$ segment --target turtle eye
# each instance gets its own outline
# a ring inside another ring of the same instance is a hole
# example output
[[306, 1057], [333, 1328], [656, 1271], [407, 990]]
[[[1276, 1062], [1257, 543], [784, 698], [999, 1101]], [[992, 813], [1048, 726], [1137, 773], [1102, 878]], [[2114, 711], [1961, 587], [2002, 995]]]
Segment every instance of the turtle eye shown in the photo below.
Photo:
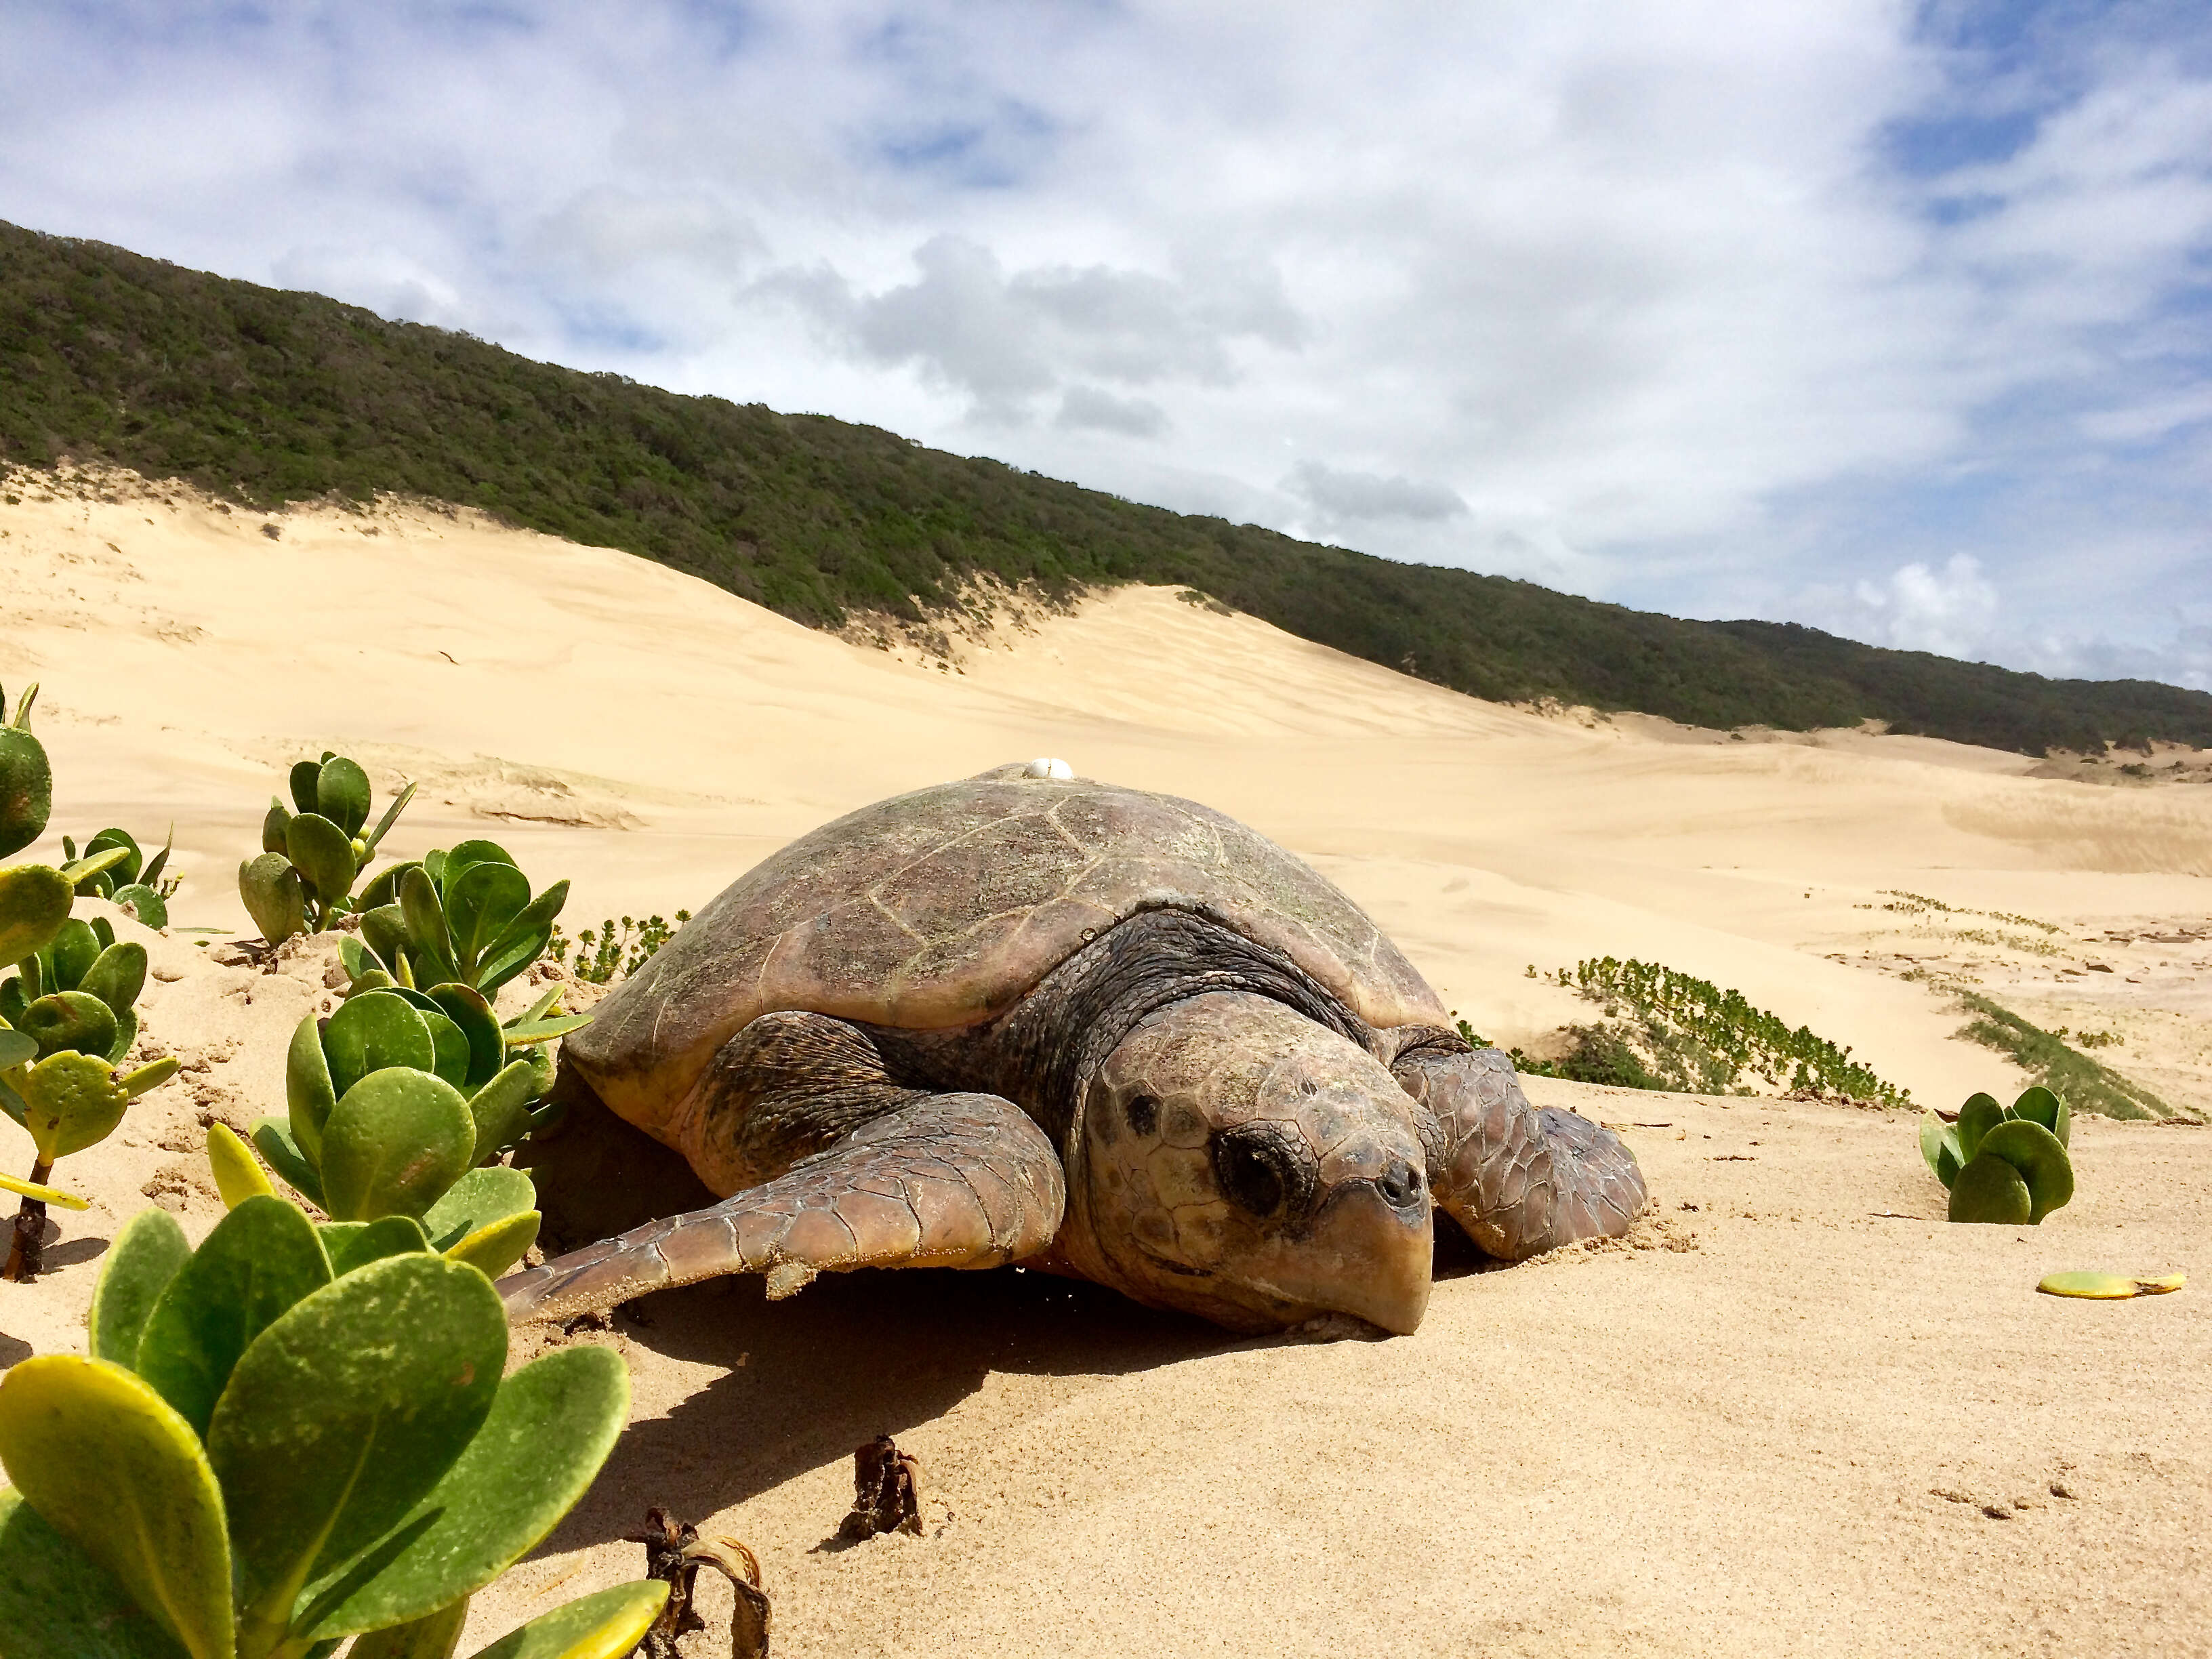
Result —
[[1217, 1187], [1225, 1198], [1258, 1219], [1267, 1220], [1302, 1212], [1310, 1206], [1319, 1175], [1311, 1154], [1296, 1129], [1280, 1124], [1255, 1121], [1225, 1130], [1212, 1137], [1211, 1156]]

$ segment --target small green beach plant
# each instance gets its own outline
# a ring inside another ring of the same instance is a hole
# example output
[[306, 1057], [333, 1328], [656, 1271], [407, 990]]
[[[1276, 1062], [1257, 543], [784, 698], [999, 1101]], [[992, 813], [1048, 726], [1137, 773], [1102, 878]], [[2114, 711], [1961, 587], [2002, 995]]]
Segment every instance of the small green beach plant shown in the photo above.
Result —
[[[180, 880], [164, 874], [173, 846], [173, 825], [160, 852], [148, 860], [136, 839], [119, 827], [110, 827], [87, 839], [82, 854], [88, 859], [113, 848], [125, 853], [122, 862], [86, 877], [77, 884], [78, 894], [106, 899], [131, 913], [143, 926], [158, 930], [167, 927], [167, 900], [175, 893]], [[78, 848], [72, 837], [62, 837], [66, 859], [78, 860]]]
[[1986, 1093], [1977, 1093], [1964, 1103], [1955, 1123], [1948, 1125], [1933, 1111], [1923, 1115], [1919, 1146], [1929, 1167], [1950, 1194], [1948, 1219], [1954, 1222], [2033, 1225], [2071, 1200], [2075, 1186], [2069, 1156], [2071, 1112], [2066, 1103], [2047, 1088], [2035, 1085], [2023, 1092], [2009, 1109]]
[[1747, 1072], [1789, 1091], [1815, 1092], [1896, 1106], [1911, 1104], [1910, 1091], [1889, 1084], [1843, 1048], [1802, 1026], [1791, 1028], [1780, 1018], [1748, 1002], [1739, 990], [1723, 991], [1709, 981], [1657, 964], [1608, 957], [1583, 960], [1555, 977], [1591, 1000], [1623, 1004], [1658, 1029], [1659, 1047], [1680, 1048], [1684, 1068], [1699, 1078], [1694, 1087], [1709, 1093], [1735, 1085]]
[[[419, 1227], [431, 1248], [472, 1263], [495, 1276], [515, 1264], [534, 1241], [540, 1221], [530, 1177], [495, 1161], [538, 1122], [532, 1111], [547, 1081], [541, 1041], [520, 1058], [509, 1058], [508, 1035], [483, 997], [465, 986], [447, 983], [426, 993], [396, 988], [367, 991], [349, 998], [326, 1019], [311, 1014], [296, 1027], [286, 1061], [287, 1115], [260, 1118], [252, 1127], [252, 1144], [282, 1179], [339, 1222], [369, 1224], [399, 1217]], [[227, 1199], [256, 1191], [246, 1149], [218, 1127], [210, 1136], [210, 1155]], [[565, 1031], [583, 1021], [539, 1021]]]
[[[627, 915], [620, 917], [619, 932], [615, 919], [605, 919], [597, 931], [585, 927], [572, 942], [556, 927], [547, 954], [551, 960], [568, 967], [577, 979], [597, 984], [608, 984], [617, 978], [632, 976], [673, 937], [675, 931], [662, 916], [656, 914], [640, 921]], [[676, 914], [676, 925], [678, 928], [691, 920], [690, 911], [680, 909]]]
[[356, 990], [392, 984], [405, 988], [459, 983], [489, 997], [545, 954], [569, 889], [564, 879], [533, 896], [529, 882], [506, 849], [487, 840], [471, 840], [381, 872], [362, 893], [361, 939], [341, 943], [342, 957]]
[[[476, 1595], [541, 1541], [590, 1486], [627, 1420], [629, 1379], [618, 1355], [599, 1346], [567, 1347], [505, 1375], [509, 1333], [500, 1297], [477, 1267], [430, 1253], [412, 1222], [318, 1224], [283, 1199], [258, 1194], [240, 1200], [194, 1251], [173, 1217], [149, 1208], [124, 1224], [108, 1254], [87, 1317], [88, 1354], [34, 1356], [0, 1376], [0, 1648], [46, 1659], [328, 1659], [351, 1637], [350, 1659], [449, 1659]], [[477, 1653], [476, 1659], [613, 1659], [631, 1650], [666, 1601], [667, 1585], [651, 1581], [619, 1585], [553, 1608]]]
[[240, 901], [271, 947], [296, 933], [323, 932], [355, 908], [353, 884], [414, 794], [417, 786], [409, 782], [372, 830], [366, 829], [372, 805], [371, 786], [363, 768], [347, 757], [326, 750], [319, 761], [301, 761], [291, 769], [289, 782], [295, 811], [274, 797], [263, 823], [263, 853], [239, 866]]
[[[43, 866], [20, 866], [0, 874], [0, 893], [13, 890], [24, 878], [56, 890], [63, 920], [49, 936], [20, 958], [16, 972], [0, 983], [0, 1107], [33, 1139], [34, 1159], [27, 1182], [9, 1182], [21, 1200], [2, 1276], [13, 1282], [34, 1278], [40, 1270], [47, 1203], [82, 1209], [82, 1203], [46, 1185], [58, 1159], [96, 1145], [114, 1131], [131, 1102], [176, 1073], [176, 1059], [164, 1056], [125, 1073], [118, 1070], [137, 1038], [139, 1022], [135, 1005], [147, 979], [148, 957], [143, 945], [117, 939], [105, 918], [88, 923], [66, 915], [75, 894], [68, 872]], [[26, 939], [26, 930], [0, 923], [0, 939]]]

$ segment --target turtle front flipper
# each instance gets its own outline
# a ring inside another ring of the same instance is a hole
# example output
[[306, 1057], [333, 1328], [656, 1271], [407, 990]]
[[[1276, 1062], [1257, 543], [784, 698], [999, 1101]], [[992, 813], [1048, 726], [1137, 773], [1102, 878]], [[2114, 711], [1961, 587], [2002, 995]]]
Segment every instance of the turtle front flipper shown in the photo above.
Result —
[[1431, 1175], [1435, 1200], [1488, 1255], [1516, 1261], [1578, 1239], [1624, 1235], [1646, 1203], [1646, 1187], [1633, 1155], [1613, 1132], [1571, 1112], [1533, 1109], [1521, 1089], [1510, 1057], [1495, 1048], [1473, 1049], [1454, 1034], [1436, 1030], [1402, 1048], [1391, 1069], [1401, 1087], [1430, 1109], [1442, 1131], [1443, 1145]]
[[1066, 1200], [1060, 1160], [1045, 1133], [1012, 1102], [989, 1093], [930, 1094], [865, 1124], [775, 1179], [706, 1208], [648, 1224], [499, 1282], [513, 1322], [556, 1320], [606, 1308], [654, 1291], [732, 1273], [764, 1272], [771, 1298], [793, 1294], [817, 1273], [869, 1267], [989, 1267], [1042, 1253], [1059, 1231]]

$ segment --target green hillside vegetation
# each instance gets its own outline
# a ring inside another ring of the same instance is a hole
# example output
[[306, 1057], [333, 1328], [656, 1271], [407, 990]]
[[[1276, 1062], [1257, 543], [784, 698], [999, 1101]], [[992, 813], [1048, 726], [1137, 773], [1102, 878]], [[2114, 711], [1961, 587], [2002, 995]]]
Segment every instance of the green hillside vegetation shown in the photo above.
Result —
[[1551, 698], [1724, 728], [1758, 723], [1796, 730], [1882, 719], [1893, 729], [2032, 752], [2166, 739], [2212, 746], [2212, 695], [2149, 683], [2065, 681], [1861, 645], [1791, 624], [1688, 622], [1560, 594], [1523, 581], [1391, 562], [1216, 519], [1182, 515], [981, 459], [939, 453], [878, 428], [665, 391], [529, 361], [464, 334], [386, 320], [362, 308], [180, 269], [112, 247], [0, 225], [0, 460], [44, 468], [64, 458], [110, 463], [264, 509], [301, 500], [398, 492], [483, 508], [517, 525], [655, 559], [813, 626], [835, 626], [872, 612], [920, 623], [955, 607], [979, 576], [1065, 596], [1086, 586], [1136, 581], [1192, 587], [1298, 635], [1486, 699]]

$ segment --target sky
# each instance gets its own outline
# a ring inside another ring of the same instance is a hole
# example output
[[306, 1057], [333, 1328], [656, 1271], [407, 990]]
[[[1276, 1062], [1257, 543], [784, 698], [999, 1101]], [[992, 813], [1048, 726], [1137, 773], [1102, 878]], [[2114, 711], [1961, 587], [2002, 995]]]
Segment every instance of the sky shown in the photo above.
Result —
[[12, 0], [0, 10], [0, 219], [467, 331], [529, 355], [690, 392], [837, 416], [1182, 511], [1212, 513], [1393, 557], [1463, 566], [1678, 616], [1794, 620], [1863, 640], [2064, 675], [2143, 677], [2212, 689], [2212, 5], [1711, 0], [1370, 4], [926, 3], [234, 3]]

